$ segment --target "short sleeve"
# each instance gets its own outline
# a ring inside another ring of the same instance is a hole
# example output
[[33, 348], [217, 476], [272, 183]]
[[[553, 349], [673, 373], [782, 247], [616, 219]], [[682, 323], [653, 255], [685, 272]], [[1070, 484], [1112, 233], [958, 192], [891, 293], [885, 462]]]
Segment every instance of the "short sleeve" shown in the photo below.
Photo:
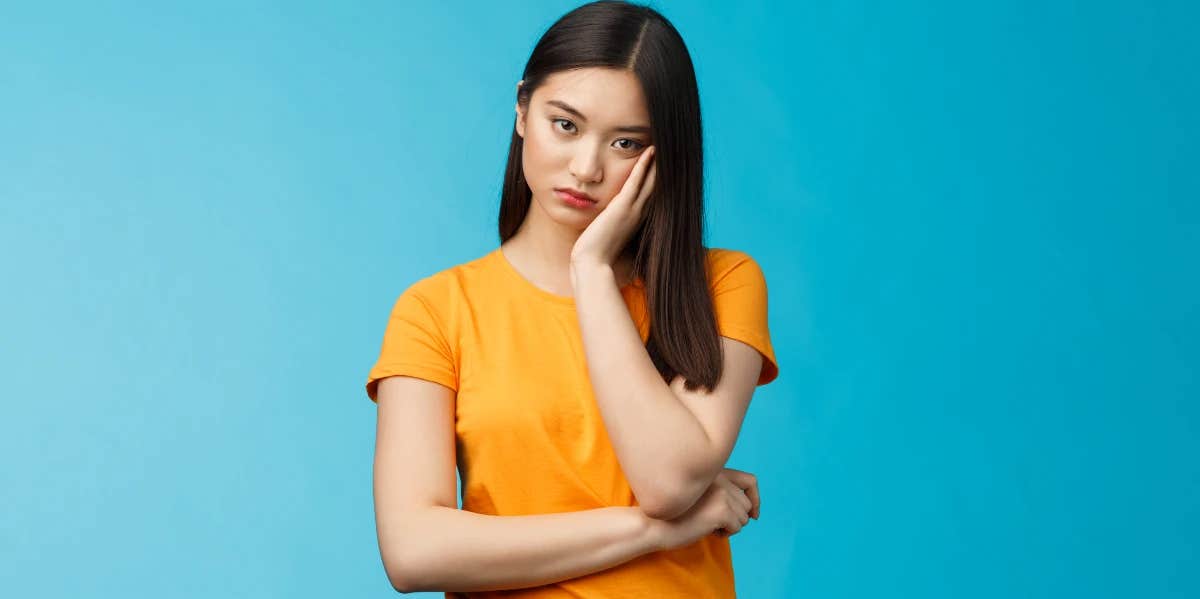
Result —
[[401, 294], [394, 304], [384, 334], [379, 357], [369, 372], [366, 383], [366, 392], [371, 401], [377, 401], [377, 389], [379, 380], [390, 376], [407, 375], [437, 383], [456, 391], [458, 387], [456, 362], [446, 333], [447, 324], [434, 307], [434, 302], [423, 289], [431, 280], [426, 279], [410, 287]]
[[746, 253], [732, 250], [714, 249], [715, 255], [710, 260], [710, 283], [719, 334], [745, 343], [757, 349], [764, 359], [757, 385], [764, 385], [774, 380], [778, 375], [778, 366], [770, 337], [768, 326], [767, 288], [764, 274], [757, 262]]

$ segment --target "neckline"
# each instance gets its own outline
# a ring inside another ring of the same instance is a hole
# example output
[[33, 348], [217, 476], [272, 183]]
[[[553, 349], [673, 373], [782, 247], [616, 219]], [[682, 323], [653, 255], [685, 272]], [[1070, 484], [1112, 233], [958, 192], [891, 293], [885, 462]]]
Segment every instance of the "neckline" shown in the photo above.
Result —
[[[496, 259], [502, 266], [503, 270], [523, 288], [537, 296], [556, 304], [572, 308], [576, 305], [573, 296], [564, 296], [553, 293], [539, 287], [529, 280], [517, 270], [504, 254], [502, 248], [498, 246], [493, 252]], [[623, 295], [629, 290], [638, 285], [638, 280], [633, 281], [619, 288]]]

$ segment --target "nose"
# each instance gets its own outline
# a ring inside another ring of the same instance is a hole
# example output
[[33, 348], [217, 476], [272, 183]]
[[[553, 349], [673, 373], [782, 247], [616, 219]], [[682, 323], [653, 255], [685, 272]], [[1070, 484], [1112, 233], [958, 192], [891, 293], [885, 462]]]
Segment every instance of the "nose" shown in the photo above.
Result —
[[580, 144], [569, 165], [569, 171], [576, 180], [582, 183], [597, 183], [601, 181], [603, 177], [603, 171], [601, 161], [597, 155], [595, 149]]

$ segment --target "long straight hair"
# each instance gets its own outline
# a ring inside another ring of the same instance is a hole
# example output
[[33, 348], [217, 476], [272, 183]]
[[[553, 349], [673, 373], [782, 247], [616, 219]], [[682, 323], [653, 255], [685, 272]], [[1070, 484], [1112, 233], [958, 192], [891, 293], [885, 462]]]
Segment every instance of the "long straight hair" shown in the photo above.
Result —
[[[651, 327], [645, 348], [665, 383], [682, 374], [688, 391], [703, 385], [712, 391], [721, 377], [723, 357], [707, 278], [706, 249], [703, 243], [703, 149], [699, 97], [693, 64], [682, 37], [667, 19], [651, 8], [622, 1], [604, 0], [579, 6], [559, 19], [542, 35], [525, 66], [516, 100], [527, 112], [533, 92], [556, 72], [593, 66], [629, 70], [640, 82], [647, 102], [658, 168], [653, 196], [647, 200], [645, 218], [621, 252], [622, 257], [633, 259], [634, 275], [643, 281]], [[499, 236], [502, 244], [516, 233], [529, 212], [532, 196], [522, 168], [523, 139], [517, 134], [514, 121], [499, 212]]]

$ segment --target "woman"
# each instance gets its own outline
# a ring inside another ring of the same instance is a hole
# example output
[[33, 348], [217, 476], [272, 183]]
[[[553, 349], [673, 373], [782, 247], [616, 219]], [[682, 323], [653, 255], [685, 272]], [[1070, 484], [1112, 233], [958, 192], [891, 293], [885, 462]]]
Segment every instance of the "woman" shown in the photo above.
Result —
[[[681, 37], [666, 19], [649, 8], [621, 2], [596, 2], [571, 11], [552, 26], [536, 45], [518, 85], [515, 122], [499, 216], [501, 246], [486, 255], [415, 282], [401, 294], [392, 311], [378, 360], [367, 377], [367, 395], [379, 404], [374, 492], [380, 550], [390, 581], [400, 591], [441, 590], [449, 597], [733, 597], [734, 585], [728, 538], [759, 513], [754, 476], [723, 467], [733, 447], [755, 386], [772, 381], [778, 372], [766, 325], [766, 286], [760, 267], [745, 253], [702, 246], [702, 153], [699, 102], [692, 63]], [[455, 497], [456, 462], [463, 480], [462, 510]]]

